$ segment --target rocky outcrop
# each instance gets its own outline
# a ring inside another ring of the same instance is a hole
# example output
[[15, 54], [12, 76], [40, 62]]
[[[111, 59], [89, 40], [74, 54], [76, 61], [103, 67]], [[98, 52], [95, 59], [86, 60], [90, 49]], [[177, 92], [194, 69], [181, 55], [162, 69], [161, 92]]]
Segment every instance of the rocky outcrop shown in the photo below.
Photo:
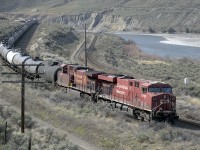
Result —
[[103, 32], [104, 31], [109, 31], [128, 30], [135, 30], [141, 28], [148, 28], [144, 25], [143, 27], [143, 23], [138, 21], [138, 20], [133, 17], [122, 17], [119, 15], [109, 15], [104, 12], [100, 13], [89, 13], [78, 15], [65, 15], [56, 17], [52, 19], [47, 20], [47, 22], [51, 23], [57, 23], [66, 24], [74, 28], [81, 30], [85, 29], [84, 28], [85, 23], [87, 24], [87, 28], [88, 30], [97, 32], [99, 31]]
[[[169, 30], [173, 29], [174, 31], [183, 32], [196, 32], [200, 33], [200, 23], [198, 17], [200, 13], [195, 11], [194, 13], [185, 12], [174, 15], [174, 12], [163, 12], [159, 10], [159, 12], [157, 9], [153, 9], [147, 13], [148, 12], [143, 13], [139, 13], [127, 14], [123, 16], [121, 15], [116, 15], [113, 11], [113, 9], [109, 9], [102, 12], [94, 13], [88, 13], [77, 15], [64, 15], [55, 17], [52, 19], [48, 20], [48, 22], [64, 23], [74, 28], [82, 30], [84, 29], [84, 25], [86, 22], [87, 26], [87, 29], [91, 31], [97, 31], [95, 32], [102, 31], [100, 32], [107, 31], [116, 31], [120, 30], [133, 31], [138, 30], [142, 31], [157, 32], [169, 32]], [[180, 12], [182, 11], [184, 10], [180, 10]]]

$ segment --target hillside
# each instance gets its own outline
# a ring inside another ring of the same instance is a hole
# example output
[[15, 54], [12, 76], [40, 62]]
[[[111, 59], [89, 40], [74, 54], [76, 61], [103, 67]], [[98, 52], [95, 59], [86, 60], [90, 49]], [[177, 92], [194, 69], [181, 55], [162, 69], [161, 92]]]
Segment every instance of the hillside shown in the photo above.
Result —
[[179, 32], [184, 32], [189, 29], [189, 32], [199, 32], [200, 30], [199, 26], [200, 22], [200, 1], [196, 0], [167, 0], [125, 0], [105, 0], [101, 1], [95, 0], [56, 0], [58, 1], [52, 0], [13, 0], [15, 1], [7, 0], [0, 0], [1, 5], [0, 7], [0, 11], [9, 11], [26, 12], [30, 12], [33, 8], [39, 11], [36, 13], [43, 14], [50, 13], [56, 15], [56, 21], [69, 24], [76, 24], [84, 21], [88, 22], [90, 29], [101, 30], [132, 30], [151, 31], [153, 30], [157, 32], [159, 31], [166, 32], [171, 27]]
[[0, 6], [0, 10], [1, 12], [8, 11], [14, 11], [27, 8], [32, 8], [42, 6], [51, 6], [51, 4], [55, 4], [58, 3], [65, 1], [63, 0], [59, 0], [55, 1], [49, 0], [51, 1], [47, 0], [0, 0], [1, 5]]

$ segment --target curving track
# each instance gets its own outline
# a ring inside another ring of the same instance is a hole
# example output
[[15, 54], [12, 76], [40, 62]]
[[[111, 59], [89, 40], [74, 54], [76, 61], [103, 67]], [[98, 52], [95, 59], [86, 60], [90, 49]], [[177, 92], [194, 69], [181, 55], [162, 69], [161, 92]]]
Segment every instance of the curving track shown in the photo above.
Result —
[[99, 70], [109, 70], [109, 72], [115, 73], [119, 71], [116, 69], [116, 68], [104, 65], [104, 64], [98, 62], [97, 59], [98, 58], [93, 57], [93, 56], [92, 54], [95, 48], [95, 44], [98, 38], [98, 34], [96, 34], [92, 40], [89, 46], [88, 51], [88, 62], [90, 66]]
[[[97, 34], [95, 34], [91, 39], [91, 40], [87, 47], [88, 47], [87, 49], [88, 55], [87, 53], [87, 58], [88, 66], [92, 68], [94, 68], [101, 71], [105, 71], [105, 69], [108, 73], [108, 71], [114, 73], [118, 72], [118, 70], [116, 68], [110, 67], [98, 62], [97, 59], [98, 58], [93, 57], [93, 55], [92, 54], [95, 48], [95, 45], [99, 35]], [[73, 63], [78, 63], [82, 65], [84, 65], [84, 57], [83, 59], [84, 55], [84, 51], [85, 49], [84, 40], [77, 48], [75, 52], [71, 55], [71, 58], [70, 58]]]

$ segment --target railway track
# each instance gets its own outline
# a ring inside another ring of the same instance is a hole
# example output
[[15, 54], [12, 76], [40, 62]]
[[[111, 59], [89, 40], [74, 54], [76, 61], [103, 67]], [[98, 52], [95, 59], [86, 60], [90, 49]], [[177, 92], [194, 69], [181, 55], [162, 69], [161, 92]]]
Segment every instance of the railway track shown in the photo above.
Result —
[[98, 38], [98, 34], [96, 34], [91, 43], [89, 46], [88, 51], [88, 62], [90, 65], [90, 66], [94, 67], [94, 68], [102, 71], [103, 70], [109, 70], [109, 72], [116, 73], [114, 72], [118, 72], [118, 70], [112, 67], [111, 67], [104, 65], [103, 64], [98, 62], [96, 57], [95, 59], [92, 54], [94, 51], [96, 42]]
[[180, 122], [182, 125], [189, 126], [196, 129], [200, 130], [200, 123], [198, 123], [194, 121], [184, 119], [180, 118], [175, 122]]
[[[112, 67], [107, 66], [102, 64], [97, 61], [97, 58], [93, 57], [92, 53], [94, 52], [95, 46], [97, 40], [99, 35], [98, 34], [94, 35], [94, 36], [89, 44], [89, 47], [87, 49], [88, 53], [87, 56], [88, 66], [92, 68], [94, 68], [101, 71], [105, 71], [109, 72], [107, 71], [114, 73], [118, 72], [118, 70]], [[74, 63], [78, 63], [82, 65], [84, 65], [84, 64], [83, 60], [84, 61], [83, 57], [84, 55], [84, 51], [85, 47], [84, 42], [82, 42], [78, 49], [73, 53], [71, 57], [71, 61]]]
[[100, 70], [104, 70], [106, 68], [104, 66], [100, 64], [95, 60], [93, 59], [92, 55], [93, 49], [94, 51], [96, 40], [97, 42], [98, 35], [95, 35], [90, 45], [89, 44], [88, 52], [88, 56], [87, 54], [88, 58], [88, 63], [93, 67]]
[[80, 46], [71, 57], [72, 62], [74, 63], [78, 63], [82, 65], [84, 65], [84, 64], [81, 60], [81, 54], [83, 53], [84, 47], [84, 41]]

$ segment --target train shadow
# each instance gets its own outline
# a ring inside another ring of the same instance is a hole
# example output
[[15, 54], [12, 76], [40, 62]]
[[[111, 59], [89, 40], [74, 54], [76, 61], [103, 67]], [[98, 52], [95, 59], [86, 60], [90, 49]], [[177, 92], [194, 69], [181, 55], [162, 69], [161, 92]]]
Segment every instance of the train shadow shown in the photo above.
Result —
[[15, 44], [15, 48], [18, 49], [20, 49], [22, 51], [26, 51], [26, 49], [28, 46], [33, 36], [39, 25], [37, 22], [36, 25], [35, 23], [32, 27], [31, 26], [29, 30], [24, 33], [22, 37], [18, 40], [17, 41]]
[[[200, 126], [198, 126], [184, 122], [183, 122], [179, 120], [175, 120], [174, 123], [175, 124], [172, 124], [168, 122], [166, 122], [172, 126], [172, 127], [184, 129], [196, 131], [200, 131]], [[132, 114], [125, 112], [124, 111], [121, 115], [121, 117], [122, 117], [124, 118], [126, 122], [131, 122], [129, 123], [134, 122], [142, 123], [142, 122], [143, 121], [134, 118]], [[147, 121], [143, 122], [144, 123], [149, 123], [149, 125], [153, 123], [160, 123], [158, 122], [162, 123], [160, 121], [156, 121], [154, 120], [150, 122]]]
[[200, 127], [195, 125], [190, 124], [185, 122], [183, 122], [179, 120], [175, 120], [173, 126], [179, 128], [185, 129], [192, 130], [200, 131]]

